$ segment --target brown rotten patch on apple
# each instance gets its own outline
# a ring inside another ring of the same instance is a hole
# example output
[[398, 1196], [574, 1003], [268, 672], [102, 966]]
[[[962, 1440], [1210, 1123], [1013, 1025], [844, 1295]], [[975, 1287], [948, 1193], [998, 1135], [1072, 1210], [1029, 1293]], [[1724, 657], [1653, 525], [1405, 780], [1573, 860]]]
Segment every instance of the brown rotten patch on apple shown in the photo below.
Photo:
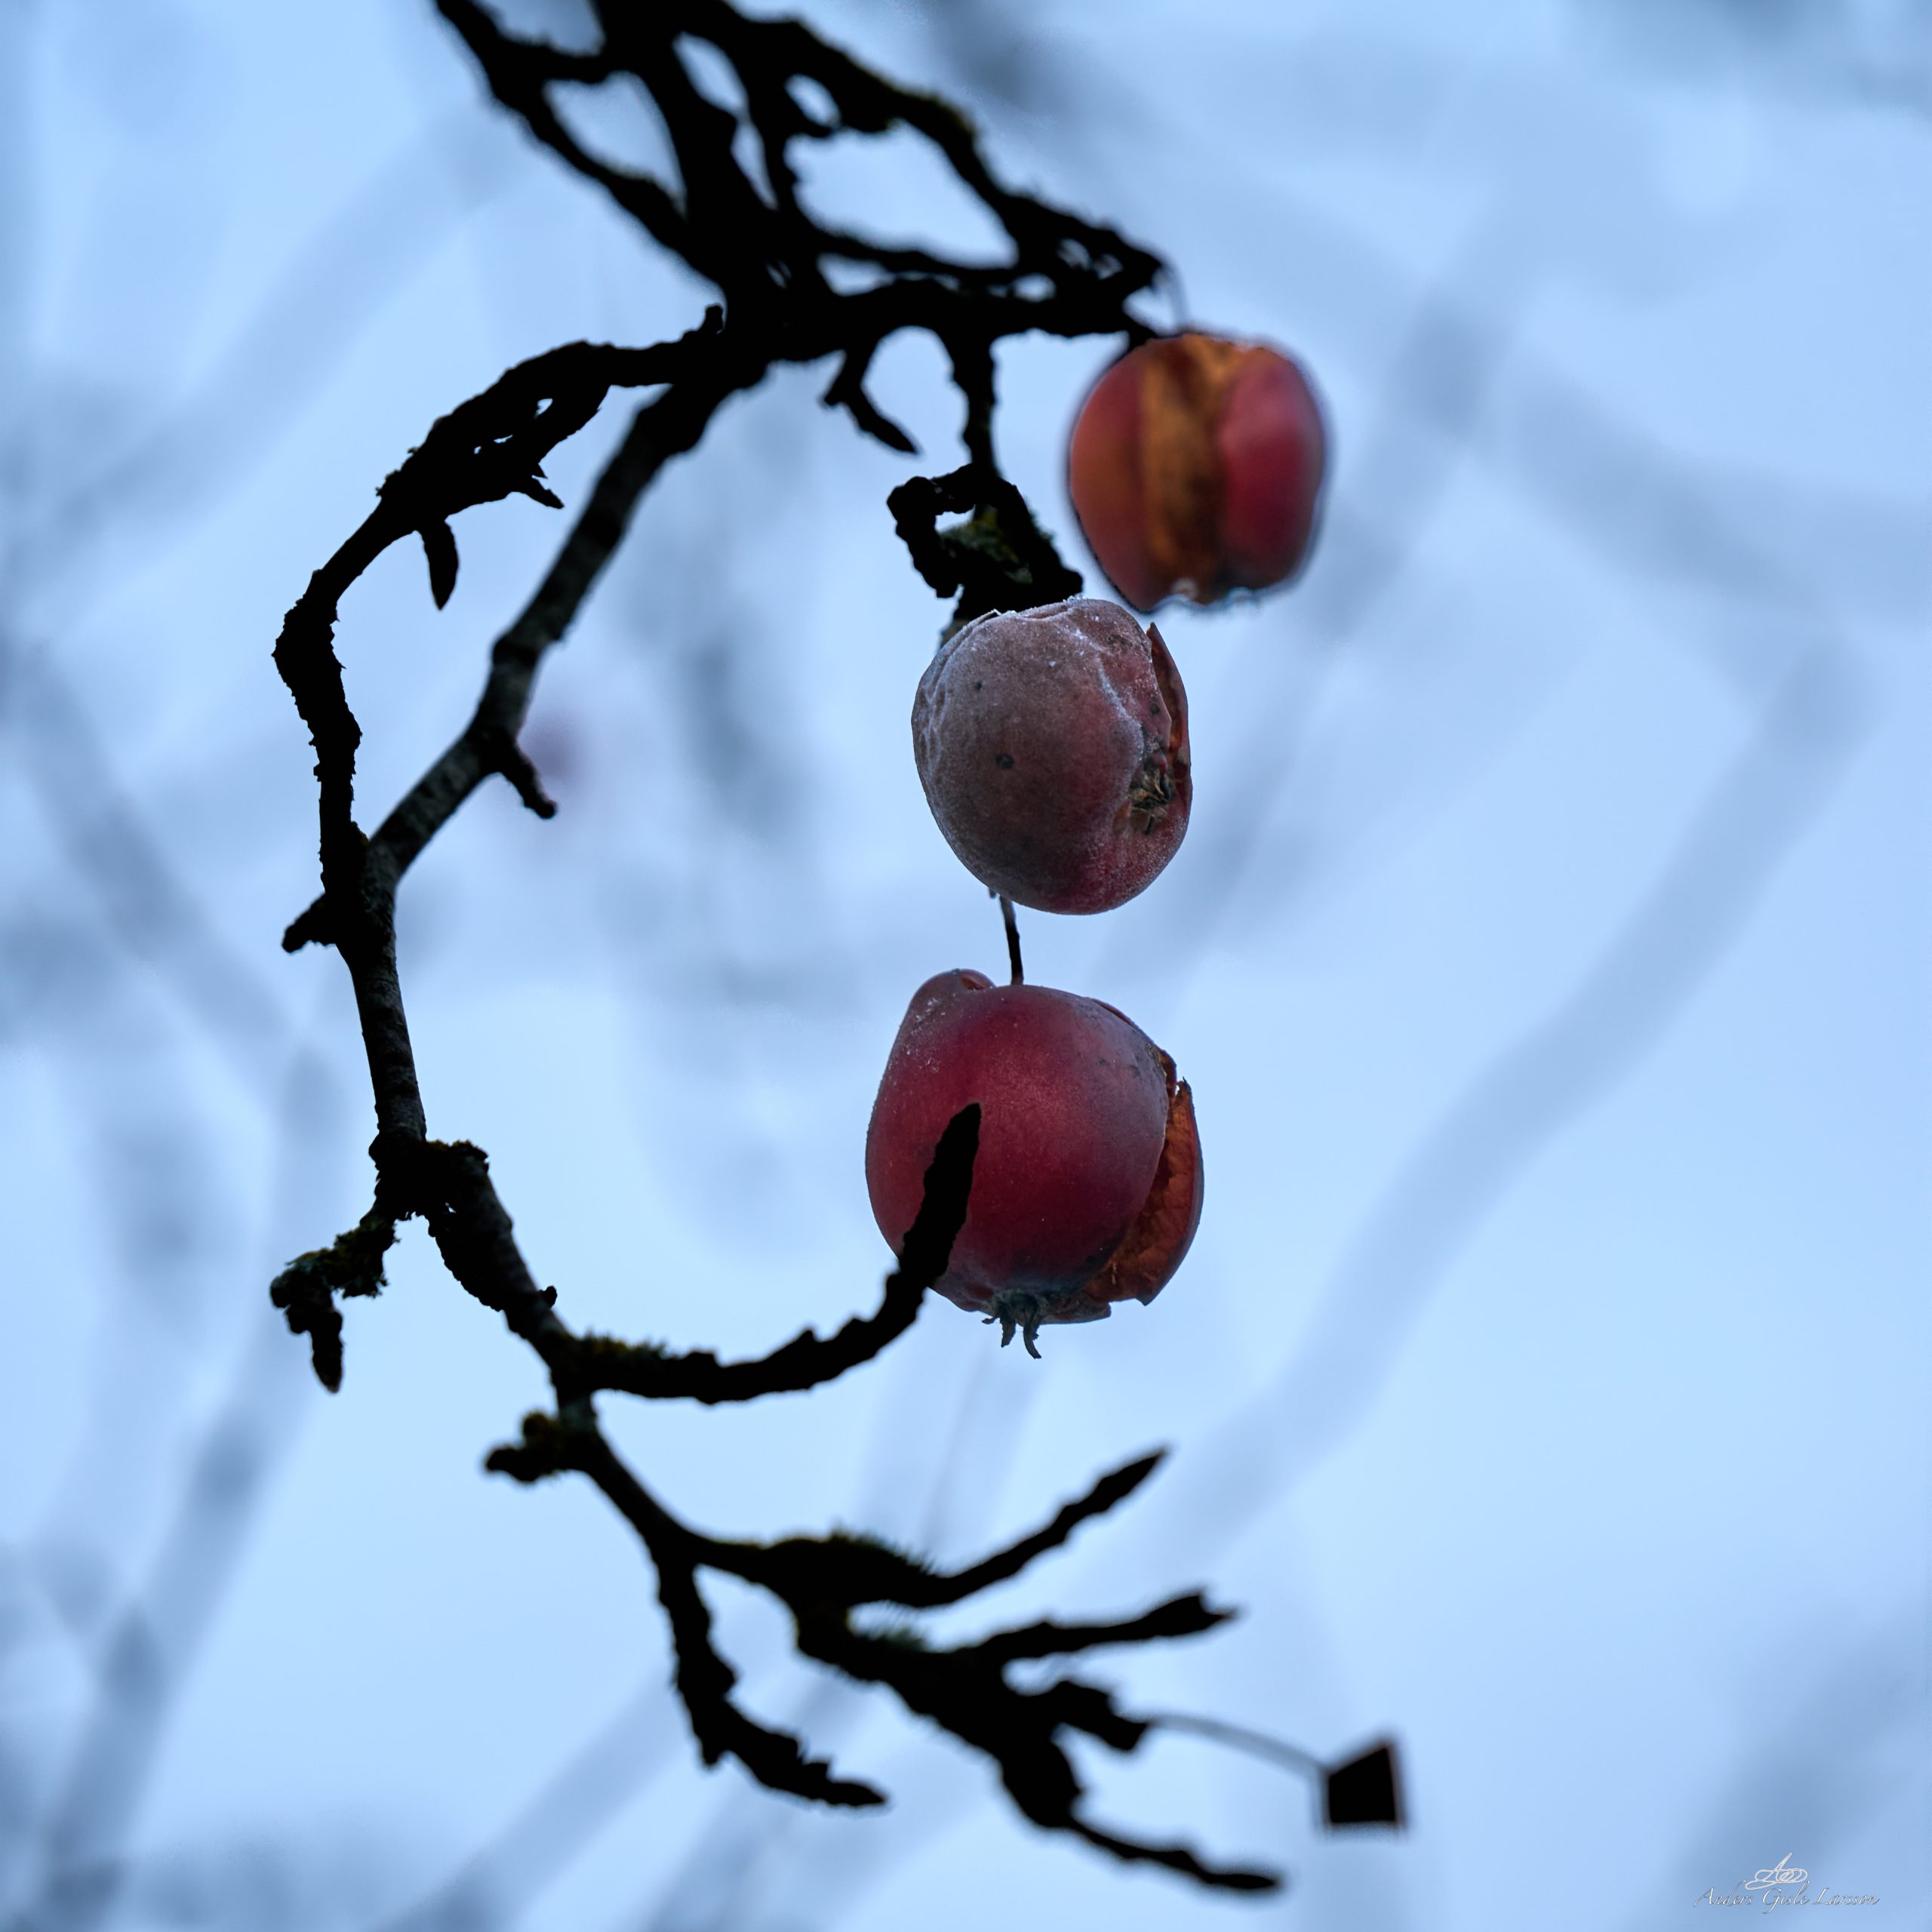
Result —
[[1164, 710], [1168, 728], [1164, 742], [1156, 741], [1145, 724], [1142, 727], [1147, 747], [1146, 753], [1124, 808], [1144, 835], [1152, 835], [1164, 821], [1177, 796], [1184, 797], [1190, 789], [1190, 761], [1186, 697], [1178, 671], [1156, 626], [1149, 623], [1146, 631], [1159, 704], [1149, 703], [1149, 714], [1158, 724]]
[[1172, 1057], [1157, 1048], [1168, 1084], [1169, 1109], [1164, 1138], [1155, 1178], [1145, 1204], [1118, 1248], [1084, 1291], [1088, 1297], [1104, 1304], [1130, 1297], [1149, 1304], [1176, 1272], [1191, 1245], [1201, 1215], [1204, 1172], [1190, 1088], [1180, 1078]]

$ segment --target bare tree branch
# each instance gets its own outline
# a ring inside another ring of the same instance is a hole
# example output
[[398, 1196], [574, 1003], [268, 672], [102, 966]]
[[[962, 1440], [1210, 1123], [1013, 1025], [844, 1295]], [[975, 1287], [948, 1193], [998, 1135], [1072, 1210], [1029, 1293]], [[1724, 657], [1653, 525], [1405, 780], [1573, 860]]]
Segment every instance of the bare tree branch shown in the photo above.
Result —
[[[751, 20], [715, 0], [651, 11], [597, 4], [603, 44], [585, 54], [508, 35], [472, 0], [438, 0], [502, 103], [723, 297], [685, 337], [645, 349], [576, 343], [524, 363], [441, 419], [382, 486], [377, 508], [315, 574], [285, 620], [274, 657], [315, 748], [321, 893], [285, 936], [288, 949], [322, 940], [342, 957], [355, 993], [376, 1115], [374, 1203], [358, 1228], [284, 1270], [273, 1293], [331, 1388], [341, 1377], [340, 1295], [373, 1293], [397, 1220], [421, 1216], [452, 1275], [544, 1360], [556, 1396], [488, 1466], [528, 1483], [568, 1470], [586, 1475], [632, 1527], [653, 1564], [675, 1651], [675, 1684], [706, 1762], [734, 1755], [761, 1783], [831, 1806], [875, 1805], [882, 1794], [811, 1757], [801, 1740], [754, 1721], [732, 1700], [736, 1674], [716, 1649], [699, 1578], [708, 1569], [755, 1583], [790, 1610], [800, 1654], [895, 1691], [904, 1705], [989, 1755], [1022, 1814], [1130, 1860], [1156, 1862], [1220, 1889], [1269, 1889], [1273, 1875], [1208, 1866], [1186, 1847], [1128, 1839], [1087, 1823], [1060, 1734], [1072, 1729], [1131, 1751], [1148, 1727], [1117, 1712], [1106, 1692], [1071, 1679], [1029, 1692], [1006, 1681], [1008, 1662], [1198, 1633], [1223, 1617], [1192, 1594], [1116, 1623], [1031, 1625], [947, 1651], [853, 1623], [861, 1604], [954, 1604], [1008, 1578], [1132, 1493], [1156, 1465], [1149, 1457], [1105, 1478], [1037, 1533], [952, 1576], [870, 1540], [840, 1534], [761, 1544], [721, 1541], [679, 1523], [618, 1457], [598, 1426], [594, 1398], [601, 1391], [723, 1403], [819, 1385], [871, 1358], [909, 1326], [966, 1216], [980, 1109], [965, 1108], [943, 1134], [879, 1308], [823, 1340], [808, 1331], [761, 1360], [734, 1363], [572, 1331], [525, 1259], [480, 1148], [429, 1138], [396, 960], [395, 894], [409, 866], [488, 775], [503, 775], [540, 815], [553, 810], [516, 743], [543, 655], [561, 640], [663, 465], [697, 444], [721, 406], [780, 364], [838, 361], [824, 399], [888, 448], [912, 448], [866, 394], [865, 378], [878, 345], [901, 330], [924, 330], [945, 348], [964, 407], [963, 467], [895, 490], [891, 508], [918, 569], [963, 620], [981, 611], [1057, 601], [1079, 588], [995, 457], [995, 344], [1021, 332], [1140, 337], [1149, 331], [1124, 306], [1161, 272], [1158, 260], [1114, 233], [1001, 183], [964, 117], [946, 103], [886, 82], [792, 20]], [[369, 838], [354, 817], [358, 725], [333, 643], [342, 597], [379, 555], [411, 534], [423, 542], [433, 601], [446, 602], [460, 568], [453, 519], [469, 506], [519, 494], [555, 506], [542, 465], [619, 387], [653, 388], [536, 593], [494, 648], [489, 676], [468, 724]], [[789, 144], [900, 126], [924, 137], [1004, 229], [1011, 259], [985, 265], [873, 242], [820, 222], [801, 199]], [[663, 117], [681, 179], [674, 185], [603, 162], [571, 134], [547, 91], [622, 75], [641, 82]], [[705, 40], [729, 61], [743, 88], [744, 115], [709, 98], [691, 75], [680, 40]], [[764, 157], [762, 184], [737, 158], [745, 118]], [[814, 82], [833, 117], [817, 120], [794, 97], [793, 82]], [[827, 274], [832, 262], [874, 272], [866, 287]]]

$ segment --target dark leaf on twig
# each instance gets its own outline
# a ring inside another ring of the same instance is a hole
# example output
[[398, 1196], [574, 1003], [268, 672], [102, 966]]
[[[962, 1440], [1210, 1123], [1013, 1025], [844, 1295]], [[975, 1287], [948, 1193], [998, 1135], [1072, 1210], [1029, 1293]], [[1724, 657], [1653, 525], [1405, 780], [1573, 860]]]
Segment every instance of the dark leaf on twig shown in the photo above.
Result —
[[445, 608], [454, 590], [458, 573], [458, 552], [453, 531], [447, 521], [424, 525], [420, 533], [429, 568], [432, 595], [438, 608]]
[[1331, 1829], [1367, 1826], [1402, 1826], [1404, 1822], [1398, 1756], [1393, 1740], [1383, 1740], [1342, 1765], [1327, 1770], [1324, 1782], [1324, 1821]]

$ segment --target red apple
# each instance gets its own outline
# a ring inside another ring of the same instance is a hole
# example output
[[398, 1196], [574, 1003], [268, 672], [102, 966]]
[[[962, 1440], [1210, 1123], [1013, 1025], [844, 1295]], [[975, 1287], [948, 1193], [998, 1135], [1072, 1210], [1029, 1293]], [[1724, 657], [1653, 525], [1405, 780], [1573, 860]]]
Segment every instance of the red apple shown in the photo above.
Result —
[[1275, 349], [1192, 332], [1146, 342], [1115, 362], [1091, 391], [1075, 425], [1069, 448], [1069, 491], [1084, 536], [1104, 571], [1130, 604], [1149, 611], [1172, 595], [1211, 605], [1237, 589], [1263, 589], [1293, 576], [1304, 561], [1314, 530], [1324, 475], [1326, 437], [1319, 405], [1300, 365]]
[[1118, 1299], [1150, 1302], [1181, 1264], [1198, 1222], [1204, 1178], [1190, 1093], [1171, 1058], [1115, 1009], [1081, 995], [1034, 986], [995, 986], [983, 974], [962, 969], [934, 976], [915, 992], [890, 1054], [868, 1129], [865, 1167], [875, 1219], [897, 1253], [912, 1224], [940, 1134], [958, 1110], [977, 1101], [982, 1116], [968, 1212], [937, 1290], [958, 1306], [1001, 1322], [1005, 1341], [1019, 1328], [1030, 1352], [1038, 1326], [1104, 1318]]
[[937, 825], [962, 863], [991, 889], [1036, 909], [1081, 914], [1110, 909], [1142, 891], [1168, 863], [1185, 834], [1192, 799], [1186, 691], [1160, 635], [1111, 601], [1081, 598], [1034, 609], [983, 615], [944, 640], [919, 681], [912, 717], [915, 764]]

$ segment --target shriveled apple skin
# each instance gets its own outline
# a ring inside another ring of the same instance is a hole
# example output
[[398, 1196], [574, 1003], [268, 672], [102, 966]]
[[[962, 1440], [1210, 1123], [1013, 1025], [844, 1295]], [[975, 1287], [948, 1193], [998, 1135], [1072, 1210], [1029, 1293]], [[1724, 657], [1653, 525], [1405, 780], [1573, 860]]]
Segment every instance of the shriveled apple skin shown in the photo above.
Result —
[[1082, 914], [1112, 909], [1144, 890], [1174, 855], [1185, 835], [1192, 798], [1186, 691], [1163, 641], [1118, 605], [1083, 598], [1025, 611], [992, 614], [969, 623], [942, 644], [919, 682], [911, 716], [915, 762], [935, 821], [961, 863], [992, 890], [1034, 909]]

